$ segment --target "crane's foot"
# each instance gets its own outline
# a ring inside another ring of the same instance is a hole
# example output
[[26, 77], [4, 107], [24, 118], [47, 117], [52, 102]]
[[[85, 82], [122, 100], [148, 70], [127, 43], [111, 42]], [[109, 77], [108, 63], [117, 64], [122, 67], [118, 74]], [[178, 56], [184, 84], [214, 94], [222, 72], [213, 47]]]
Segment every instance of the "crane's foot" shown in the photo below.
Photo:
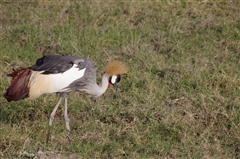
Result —
[[70, 131], [67, 131], [67, 138], [71, 146], [72, 142], [72, 139], [70, 135]]
[[49, 126], [46, 140], [46, 144], [48, 144], [51, 134], [51, 127]]

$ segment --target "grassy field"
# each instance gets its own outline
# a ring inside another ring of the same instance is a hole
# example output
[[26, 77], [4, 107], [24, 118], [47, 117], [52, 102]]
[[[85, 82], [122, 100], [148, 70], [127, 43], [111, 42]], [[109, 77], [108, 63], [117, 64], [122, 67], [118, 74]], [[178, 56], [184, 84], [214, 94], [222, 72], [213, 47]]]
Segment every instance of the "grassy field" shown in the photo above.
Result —
[[[220, 158], [240, 158], [240, 15], [240, 3], [236, 0], [224, 0], [212, 1], [208, 0], [180, 1], [171, 0], [161, 1], [139, 1], [133, 2], [121, 1], [51, 1], [45, 0], [30, 2], [26, 0], [16, 1], [0, 1], [0, 48], [1, 58], [0, 63], [1, 69], [0, 74], [1, 82], [0, 89], [1, 93], [0, 104], [0, 158], [57, 158], [61, 159], [70, 158]], [[6, 76], [14, 68], [30, 66], [44, 54], [73, 55], [89, 58], [97, 67], [97, 79], [100, 83], [101, 76], [108, 61], [115, 59], [124, 61], [130, 70], [123, 76], [119, 86], [122, 91], [117, 94], [117, 98], [113, 98], [114, 89], [108, 89], [106, 93], [94, 103], [90, 95], [78, 93], [72, 93], [69, 98], [69, 113], [71, 132], [73, 142], [71, 146], [67, 139], [62, 106], [57, 112], [53, 125], [51, 142], [46, 146], [45, 142], [49, 116], [58, 98], [56, 94], [42, 96], [35, 100], [26, 99], [21, 101], [8, 103], [2, 96], [9, 85], [10, 79]]]

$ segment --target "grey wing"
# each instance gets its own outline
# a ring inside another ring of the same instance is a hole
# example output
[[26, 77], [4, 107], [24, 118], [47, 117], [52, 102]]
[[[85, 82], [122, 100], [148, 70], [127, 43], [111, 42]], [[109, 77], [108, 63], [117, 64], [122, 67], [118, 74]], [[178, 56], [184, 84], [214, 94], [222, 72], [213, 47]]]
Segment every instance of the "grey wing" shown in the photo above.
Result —
[[82, 90], [82, 91], [90, 89], [88, 88], [90, 87], [94, 87], [96, 84], [96, 71], [95, 67], [89, 60], [85, 60], [86, 69], [85, 72], [84, 76], [76, 80], [69, 85], [66, 89], [68, 89], [72, 91], [78, 90]]
[[87, 63], [88, 66], [86, 70], [85, 76], [86, 80], [92, 83], [96, 83], [96, 69], [94, 65], [89, 61]]
[[43, 57], [37, 60], [35, 64], [31, 67], [30, 68], [35, 71], [43, 71], [42, 75], [43, 74], [53, 74], [62, 73], [66, 71], [72, 67], [74, 65], [72, 64], [77, 64], [80, 70], [81, 69], [86, 68], [86, 66], [85, 59], [83, 58], [78, 57], [74, 56], [43, 56]]

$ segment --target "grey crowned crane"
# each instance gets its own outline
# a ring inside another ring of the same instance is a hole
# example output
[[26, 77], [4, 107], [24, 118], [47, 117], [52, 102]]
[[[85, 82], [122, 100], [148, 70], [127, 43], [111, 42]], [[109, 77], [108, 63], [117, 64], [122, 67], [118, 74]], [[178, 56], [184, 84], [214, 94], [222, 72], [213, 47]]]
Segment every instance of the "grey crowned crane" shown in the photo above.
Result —
[[36, 61], [35, 65], [28, 68], [23, 68], [14, 71], [7, 76], [13, 77], [11, 83], [4, 96], [9, 102], [13, 101], [17, 101], [28, 97], [32, 99], [38, 97], [43, 94], [55, 93], [59, 93], [60, 97], [56, 105], [51, 113], [49, 121], [49, 127], [46, 142], [48, 143], [51, 131], [52, 123], [56, 112], [63, 98], [65, 101], [65, 106], [64, 117], [66, 125], [68, 139], [70, 140], [70, 133], [69, 120], [67, 112], [67, 98], [70, 92], [77, 91], [84, 92], [92, 95], [96, 98], [102, 95], [107, 89], [109, 84], [117, 87], [117, 84], [120, 80], [120, 75], [126, 73], [127, 69], [125, 65], [120, 61], [114, 61], [108, 64], [106, 68], [105, 72], [102, 77], [102, 82], [100, 86], [96, 83], [96, 73], [95, 66], [88, 59], [75, 56], [44, 56]]

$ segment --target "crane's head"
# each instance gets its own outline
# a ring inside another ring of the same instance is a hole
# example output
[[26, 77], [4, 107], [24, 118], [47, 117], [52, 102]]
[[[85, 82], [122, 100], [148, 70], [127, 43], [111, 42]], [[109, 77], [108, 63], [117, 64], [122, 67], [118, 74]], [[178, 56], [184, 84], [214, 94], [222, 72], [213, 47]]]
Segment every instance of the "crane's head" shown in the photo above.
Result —
[[117, 90], [118, 88], [117, 82], [118, 83], [119, 83], [121, 79], [121, 76], [119, 75], [115, 76], [117, 75], [112, 75], [114, 76], [110, 76], [109, 79], [109, 86], [114, 86]]
[[117, 61], [113, 61], [108, 64], [106, 68], [106, 72], [105, 70], [106, 73], [109, 77], [109, 83], [110, 87], [112, 85], [116, 87], [117, 89], [117, 83], [120, 82], [121, 77], [120, 75], [125, 73], [127, 72], [127, 68], [123, 62], [119, 61], [115, 60]]

